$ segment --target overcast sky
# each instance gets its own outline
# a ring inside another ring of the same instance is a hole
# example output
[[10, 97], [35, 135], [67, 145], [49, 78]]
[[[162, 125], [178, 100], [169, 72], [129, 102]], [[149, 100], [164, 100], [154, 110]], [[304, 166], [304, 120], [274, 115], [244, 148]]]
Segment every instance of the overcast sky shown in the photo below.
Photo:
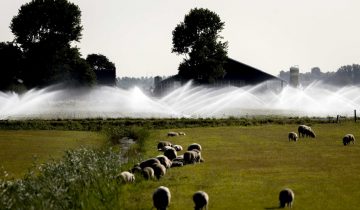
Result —
[[[100, 53], [106, 55], [117, 67], [117, 76], [143, 76], [172, 75], [177, 73], [177, 68], [183, 57], [171, 53], [172, 43], [172, 32], [176, 25], [182, 21], [191, 8], [200, 7], [207, 8], [217, 13], [225, 24], [225, 28], [222, 34], [224, 40], [229, 42], [228, 55], [232, 58], [277, 76], [281, 70], [287, 70], [294, 65], [298, 65], [301, 72], [308, 72], [313, 67], [319, 67], [323, 71], [335, 71], [341, 66], [355, 63], [360, 64], [360, 0], [354, 0], [212, 0], [85, 0], [69, 0], [79, 6], [82, 12], [83, 36], [81, 41], [77, 45], [81, 50], [83, 57], [91, 53]], [[17, 14], [18, 10], [22, 4], [29, 2], [25, 0], [0, 0], [0, 41], [11, 41], [13, 37], [9, 27], [12, 17]]]

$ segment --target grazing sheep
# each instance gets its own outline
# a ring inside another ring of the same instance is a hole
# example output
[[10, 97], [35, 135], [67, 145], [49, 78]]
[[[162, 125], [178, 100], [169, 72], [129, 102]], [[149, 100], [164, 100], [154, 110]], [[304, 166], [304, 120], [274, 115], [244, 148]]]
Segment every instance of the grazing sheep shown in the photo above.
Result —
[[292, 190], [288, 188], [286, 188], [282, 190], [279, 195], [280, 207], [283, 208], [287, 205], [288, 206], [291, 208], [294, 200], [294, 194]]
[[355, 138], [353, 134], [346, 134], [343, 138], [343, 142], [344, 146], [345, 146], [351, 142], [354, 144], [355, 142]]
[[127, 171], [123, 171], [125, 172], [121, 172], [119, 176], [120, 176], [121, 179], [126, 183], [134, 182], [135, 180], [135, 178], [134, 174], [131, 173]]
[[169, 149], [173, 149], [173, 147], [169, 146], [164, 146], [162, 149], [162, 151], [165, 151]]
[[167, 141], [160, 141], [157, 146], [157, 148], [159, 151], [164, 150], [162, 149], [166, 146], [170, 146], [171, 147], [172, 146], [171, 142]]
[[314, 132], [311, 128], [311, 127], [304, 125], [300, 125], [298, 128], [299, 137], [310, 137], [315, 138], [316, 136]]
[[166, 168], [170, 168], [171, 166], [171, 160], [168, 160], [170, 159], [166, 156], [164, 155], [160, 155], [156, 157], [160, 162], [160, 163], [166, 167]]
[[148, 160], [143, 161], [139, 164], [142, 170], [143, 169], [146, 167], [150, 167], [154, 164], [156, 163], [161, 164], [159, 160], [160, 159], [154, 158], [149, 158], [151, 159], [146, 159]]
[[165, 150], [164, 155], [165, 156], [170, 160], [172, 160], [176, 158], [177, 157], [177, 153], [175, 149], [174, 148], [170, 148], [170, 149]]
[[178, 132], [179, 135], [185, 136], [186, 135], [185, 132]]
[[289, 132], [288, 137], [289, 141], [293, 140], [291, 141], [297, 141], [298, 140], [298, 136], [297, 133], [293, 132]]
[[197, 143], [194, 143], [189, 145], [187, 150], [190, 151], [194, 149], [196, 149], [200, 151], [202, 150], [202, 149], [201, 145]]
[[177, 132], [168, 132], [167, 136], [170, 137], [178, 136], [180, 134]]
[[155, 176], [153, 168], [149, 167], [145, 167], [142, 171], [143, 177], [148, 180], [150, 179], [154, 179]]
[[196, 192], [195, 192], [193, 196], [193, 200], [195, 204], [195, 210], [199, 210], [206, 209], [206, 210], [208, 209], [209, 197], [207, 193], [203, 191], [198, 191]]
[[142, 169], [139, 164], [136, 165], [129, 171], [134, 174], [137, 173], [141, 173], [142, 171]]
[[183, 162], [177, 161], [173, 161], [171, 167], [181, 167], [185, 164]]
[[174, 161], [180, 162], [184, 162], [184, 155], [180, 155], [178, 156], [174, 159], [171, 161], [175, 162]]
[[157, 179], [159, 179], [166, 174], [166, 170], [165, 166], [161, 165], [163, 164], [156, 163], [154, 164], [150, 167], [154, 170], [154, 174]]
[[183, 149], [184, 148], [180, 145], [173, 145], [172, 147], [177, 151], [182, 151]]
[[201, 154], [200, 150], [194, 149], [190, 151], [186, 151], [184, 154], [184, 163], [186, 164], [190, 164], [197, 163], [202, 161]]
[[171, 198], [171, 194], [168, 188], [163, 186], [160, 186], [154, 191], [153, 196], [153, 203], [154, 207], [158, 210], [166, 210], [170, 203]]

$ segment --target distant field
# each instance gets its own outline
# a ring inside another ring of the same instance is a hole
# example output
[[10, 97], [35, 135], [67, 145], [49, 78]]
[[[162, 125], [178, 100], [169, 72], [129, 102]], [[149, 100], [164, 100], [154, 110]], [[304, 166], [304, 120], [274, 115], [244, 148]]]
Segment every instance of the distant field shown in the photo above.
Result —
[[69, 149], [78, 148], [82, 146], [99, 147], [104, 144], [104, 137], [99, 134], [94, 132], [72, 131], [44, 131], [40, 130], [34, 131], [30, 130], [22, 131], [8, 131], [0, 130], [0, 167], [3, 166], [10, 176], [19, 177], [27, 171], [27, 170], [32, 164], [35, 159], [37, 163], [41, 163], [52, 158], [58, 158], [65, 154], [63, 152]]
[[118, 204], [121, 209], [150, 209], [152, 205], [151, 195], [155, 188], [162, 185], [169, 187], [172, 195], [170, 210], [192, 209], [194, 205], [191, 196], [196, 190], [204, 190], [209, 194], [210, 200], [209, 209], [246, 209], [276, 209], [278, 205], [278, 192], [285, 187], [290, 187], [295, 193], [295, 200], [293, 209], [322, 209], [347, 210], [360, 208], [360, 146], [357, 141], [354, 145], [342, 146], [342, 137], [347, 133], [353, 133], [356, 137], [360, 135], [359, 124], [349, 123], [340, 124], [317, 124], [311, 125], [317, 135], [316, 139], [301, 139], [297, 142], [287, 142], [287, 132], [297, 130], [297, 125], [268, 125], [260, 126], [171, 129], [175, 131], [185, 131], [187, 135], [178, 137], [169, 138], [165, 136], [169, 130], [158, 130], [153, 132], [150, 140], [146, 142], [147, 151], [144, 157], [153, 157], [160, 154], [156, 149], [157, 141], [168, 139], [174, 143], [185, 146], [194, 142], [200, 143], [203, 147], [203, 153], [204, 163], [193, 165], [187, 165], [181, 168], [171, 168], [160, 181], [138, 181], [134, 184], [122, 186], [120, 199]]

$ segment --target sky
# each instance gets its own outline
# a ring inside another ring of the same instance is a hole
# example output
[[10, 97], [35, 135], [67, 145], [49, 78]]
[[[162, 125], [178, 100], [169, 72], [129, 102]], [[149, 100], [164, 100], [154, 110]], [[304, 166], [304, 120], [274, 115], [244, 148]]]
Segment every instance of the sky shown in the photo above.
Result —
[[[184, 20], [184, 16], [193, 8], [206, 8], [217, 13], [225, 24], [225, 28], [221, 34], [228, 43], [228, 56], [234, 59], [277, 76], [281, 70], [288, 71], [291, 66], [298, 66], [301, 73], [308, 72], [314, 67], [319, 67], [323, 72], [335, 71], [343, 65], [360, 64], [360, 0], [222, 0], [101, 0], [68, 0], [79, 6], [82, 12], [82, 24], [84, 28], [80, 42], [75, 44], [80, 48], [83, 57], [93, 53], [106, 55], [116, 65], [118, 77], [165, 76], [177, 74], [177, 68], [184, 57], [171, 53], [172, 43], [172, 32], [177, 25]], [[14, 37], [9, 28], [12, 17], [16, 15], [21, 5], [30, 0], [0, 0], [0, 41], [12, 41]]]

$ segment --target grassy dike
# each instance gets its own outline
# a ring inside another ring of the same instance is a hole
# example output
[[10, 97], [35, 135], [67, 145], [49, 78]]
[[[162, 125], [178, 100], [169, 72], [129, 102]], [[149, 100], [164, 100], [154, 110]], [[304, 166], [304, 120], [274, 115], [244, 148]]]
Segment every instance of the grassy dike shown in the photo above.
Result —
[[287, 132], [297, 130], [297, 125], [271, 125], [240, 127], [226, 127], [175, 129], [170, 130], [185, 131], [188, 135], [170, 138], [165, 136], [170, 129], [154, 131], [150, 139], [145, 145], [147, 149], [145, 156], [152, 157], [160, 154], [156, 149], [157, 141], [167, 139], [174, 143], [185, 146], [194, 142], [200, 143], [203, 147], [203, 153], [204, 163], [193, 165], [187, 165], [181, 168], [171, 168], [160, 181], [138, 181], [134, 184], [122, 186], [124, 194], [120, 198], [118, 203], [121, 209], [150, 209], [152, 205], [151, 196], [154, 189], [161, 185], [168, 186], [172, 194], [171, 210], [193, 209], [193, 205], [191, 197], [196, 190], [204, 190], [209, 194], [210, 200], [209, 209], [275, 209], [278, 205], [278, 192], [285, 187], [291, 187], [295, 193], [294, 209], [358, 209], [360, 205], [360, 176], [357, 176], [360, 172], [360, 148], [358, 144], [343, 147], [341, 139], [345, 133], [352, 133], [356, 136], [360, 136], [359, 124], [351, 123], [344, 123], [340, 124], [313, 124], [312, 127], [317, 135], [316, 139], [301, 139], [297, 142], [287, 142]]

